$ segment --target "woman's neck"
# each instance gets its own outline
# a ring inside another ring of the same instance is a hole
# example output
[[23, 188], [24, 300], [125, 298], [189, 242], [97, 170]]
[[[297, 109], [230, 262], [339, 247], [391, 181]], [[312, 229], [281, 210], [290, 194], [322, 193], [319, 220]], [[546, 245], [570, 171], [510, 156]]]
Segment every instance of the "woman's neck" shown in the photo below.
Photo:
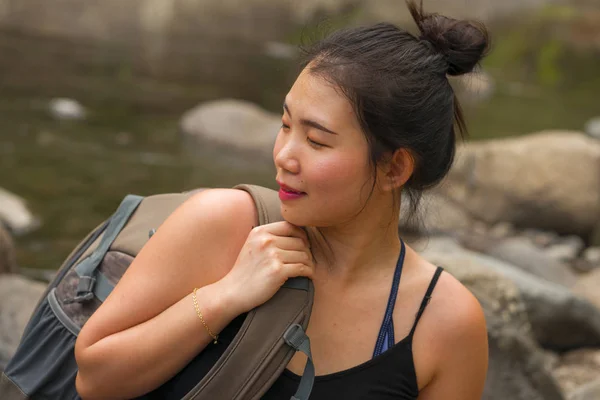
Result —
[[[395, 260], [390, 267], [395, 267], [395, 261], [400, 251], [400, 240], [398, 234], [398, 212], [390, 213], [390, 209], [381, 207], [369, 207], [364, 209], [362, 213], [351, 221], [342, 225], [321, 228], [309, 227], [308, 230], [312, 243], [317, 244], [311, 248], [317, 262], [316, 279], [322, 278], [326, 280], [333, 278], [342, 285], [351, 284], [358, 280], [363, 280], [373, 276], [374, 269], [382, 272], [381, 264], [388, 264], [391, 259]], [[369, 212], [370, 208], [375, 212]]]

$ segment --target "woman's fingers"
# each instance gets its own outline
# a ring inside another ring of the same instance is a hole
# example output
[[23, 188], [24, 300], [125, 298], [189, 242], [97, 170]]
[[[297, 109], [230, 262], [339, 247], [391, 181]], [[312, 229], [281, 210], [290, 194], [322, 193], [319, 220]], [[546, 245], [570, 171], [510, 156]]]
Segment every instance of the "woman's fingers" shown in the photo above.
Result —
[[296, 237], [275, 237], [275, 241], [274, 243], [279, 249], [293, 251], [293, 250], [300, 251], [308, 250], [310, 248], [307, 244], [303, 239]]
[[286, 276], [289, 278], [302, 276], [307, 277], [311, 279], [313, 278], [314, 269], [315, 268], [302, 263], [292, 263], [290, 264], [284, 264], [283, 268], [285, 269]]
[[296, 251], [298, 250], [279, 250], [278, 252], [281, 262], [285, 264], [291, 264], [300, 263], [305, 264], [312, 267], [312, 258], [309, 252], [304, 250]]
[[296, 237], [300, 238], [304, 240], [308, 243], [308, 238], [306, 232], [301, 228], [290, 223], [286, 221], [282, 221], [273, 223], [256, 227], [252, 230], [259, 232], [267, 232], [271, 234], [276, 236], [291, 237]]

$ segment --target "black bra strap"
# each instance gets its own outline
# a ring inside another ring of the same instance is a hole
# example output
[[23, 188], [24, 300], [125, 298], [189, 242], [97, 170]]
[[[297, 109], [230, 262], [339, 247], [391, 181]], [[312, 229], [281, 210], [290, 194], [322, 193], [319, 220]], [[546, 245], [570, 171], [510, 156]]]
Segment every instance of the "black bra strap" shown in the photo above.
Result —
[[409, 335], [412, 337], [415, 331], [417, 325], [426, 307], [431, 299], [433, 291], [442, 272], [443, 272], [443, 268], [438, 266], [428, 288], [420, 306], [413, 326]]

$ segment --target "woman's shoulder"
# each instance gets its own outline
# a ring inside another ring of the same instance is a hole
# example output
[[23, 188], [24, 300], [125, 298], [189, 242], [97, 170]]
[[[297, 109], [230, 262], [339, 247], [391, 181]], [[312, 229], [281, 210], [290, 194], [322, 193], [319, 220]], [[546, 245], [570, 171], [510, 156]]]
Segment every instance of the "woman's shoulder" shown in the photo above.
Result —
[[[464, 285], [445, 270], [440, 276], [432, 293], [417, 329], [413, 342], [413, 349], [428, 366], [426, 376], [433, 377], [452, 368], [469, 370], [469, 364], [487, 363], [487, 332], [486, 323], [482, 307], [476, 298]], [[430, 265], [429, 271], [434, 270], [438, 267]]]
[[254, 226], [257, 219], [257, 213], [254, 201], [249, 193], [243, 190], [214, 188], [216, 189], [207, 189], [193, 194], [175, 213], [176, 217], [186, 220], [195, 220], [200, 219], [215, 224], [229, 225], [234, 224]]
[[[215, 276], [222, 276], [231, 266], [231, 260], [235, 261], [239, 251], [256, 222], [258, 217], [252, 197], [245, 191], [234, 189], [207, 189], [192, 195], [168, 217], [145, 247], [149, 247], [138, 256], [146, 254], [146, 258], [153, 258], [147, 254], [153, 255], [164, 254], [176, 260], [183, 259], [188, 260], [192, 258], [198, 262], [203, 261], [208, 265], [223, 265], [224, 269], [213, 267], [203, 269], [204, 273], [216, 268]], [[185, 263], [181, 263], [181, 268], [185, 268]]]
[[432, 296], [430, 313], [432, 318], [440, 324], [444, 329], [443, 340], [449, 340], [464, 339], [465, 334], [472, 331], [477, 331], [485, 327], [485, 320], [482, 307], [479, 302], [469, 289], [468, 289], [457, 279], [446, 271], [441, 274], [435, 289], [435, 297]]

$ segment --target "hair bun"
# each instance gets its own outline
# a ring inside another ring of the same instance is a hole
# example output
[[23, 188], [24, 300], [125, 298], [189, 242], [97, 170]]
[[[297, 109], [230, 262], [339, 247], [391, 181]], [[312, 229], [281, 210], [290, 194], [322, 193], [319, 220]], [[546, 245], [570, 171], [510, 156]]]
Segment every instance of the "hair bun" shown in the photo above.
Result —
[[448, 63], [447, 75], [456, 76], [471, 72], [488, 52], [489, 48], [489, 34], [484, 25], [475, 21], [457, 20], [437, 14], [428, 14], [423, 11], [422, 0], [418, 6], [414, 0], [407, 0], [408, 7], [421, 33], [421, 39], [430, 42], [435, 49], [446, 56]]

